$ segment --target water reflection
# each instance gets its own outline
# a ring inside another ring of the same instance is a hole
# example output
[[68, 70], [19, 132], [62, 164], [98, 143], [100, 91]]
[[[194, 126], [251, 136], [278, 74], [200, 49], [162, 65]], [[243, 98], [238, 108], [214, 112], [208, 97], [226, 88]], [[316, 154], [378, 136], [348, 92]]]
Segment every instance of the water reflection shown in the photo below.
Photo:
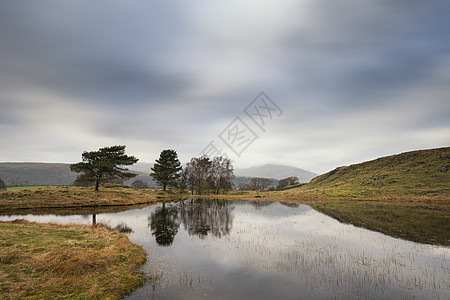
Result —
[[149, 226], [156, 241], [158, 245], [163, 246], [168, 246], [172, 245], [174, 238], [178, 231], [179, 225], [179, 215], [177, 206], [171, 206], [167, 207], [164, 203], [162, 207], [157, 207], [153, 213], [148, 217], [149, 221]]
[[190, 235], [197, 236], [202, 239], [209, 235], [216, 237], [221, 237], [229, 234], [232, 227], [233, 216], [232, 213], [232, 208], [229, 201], [219, 200], [212, 200], [192, 199], [169, 204], [163, 203], [163, 205], [155, 209], [148, 218], [148, 223], [152, 233], [156, 241], [159, 246], [171, 246], [181, 224]]
[[274, 201], [263, 201], [259, 200], [261, 201], [250, 201], [249, 203], [254, 207], [259, 210], [259, 209], [263, 209], [262, 208], [270, 205], [274, 203]]
[[331, 299], [450, 299], [450, 248], [419, 244], [397, 239], [364, 229], [341, 223], [322, 214], [305, 205], [288, 205], [276, 202], [237, 202], [188, 200], [183, 202], [176, 202], [112, 212], [93, 210], [84, 210], [61, 216], [54, 213], [45, 215], [0, 216], [0, 220], [23, 218], [32, 221], [43, 222], [92, 224], [92, 214], [96, 214], [97, 223], [107, 224], [111, 228], [123, 228], [133, 242], [143, 246], [148, 254], [148, 260], [143, 269], [150, 279], [145, 285], [126, 298], [133, 299]]
[[189, 200], [181, 203], [180, 208], [180, 217], [185, 230], [191, 235], [195, 235], [201, 238], [203, 238], [209, 234], [215, 237], [221, 237], [229, 234], [232, 227], [233, 217], [232, 212], [232, 208], [229, 201], [221, 200], [205, 200], [199, 199], [197, 200]]

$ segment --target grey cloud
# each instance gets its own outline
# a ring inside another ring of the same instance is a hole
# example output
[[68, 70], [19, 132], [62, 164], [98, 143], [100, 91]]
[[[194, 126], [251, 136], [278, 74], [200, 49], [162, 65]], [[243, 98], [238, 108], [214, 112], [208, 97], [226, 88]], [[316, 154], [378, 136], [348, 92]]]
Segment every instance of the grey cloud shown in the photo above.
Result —
[[[172, 44], [170, 37], [182, 30], [176, 22], [170, 22], [153, 9], [169, 11], [168, 5], [149, 5], [135, 9], [129, 6], [112, 8], [104, 3], [104, 7], [98, 5], [83, 7], [82, 5], [74, 6], [72, 2], [64, 3], [46, 2], [52, 5], [24, 3], [18, 1], [14, 3], [3, 3], [1, 9], [2, 25], [0, 32], [2, 40], [0, 62], [2, 72], [29, 83], [81, 96], [91, 102], [102, 98], [115, 102], [126, 100], [152, 101], [152, 99], [161, 97], [165, 99], [175, 98], [179, 91], [183, 91], [191, 83], [189, 77], [182, 77], [173, 72], [174, 68], [168, 64], [169, 59], [163, 57], [169, 54]], [[171, 10], [170, 14], [177, 15], [176, 10]]]
[[450, 5], [442, 1], [429, 2], [425, 5], [421, 2], [381, 2], [342, 1], [330, 3], [329, 1], [316, 1], [312, 24], [305, 30], [298, 28], [284, 39], [288, 50], [289, 63], [293, 66], [292, 75], [294, 84], [303, 88], [321, 91], [335, 103], [345, 107], [373, 105], [374, 95], [378, 102], [384, 99], [378, 96], [396, 89], [403, 89], [420, 82], [425, 79], [433, 68], [450, 55], [450, 43], [447, 37], [450, 30], [450, 22], [447, 17]]
[[[11, 142], [4, 148], [0, 159], [15, 157], [20, 161], [37, 146], [35, 159], [53, 152], [59, 161], [65, 156], [56, 149], [73, 149], [67, 157], [84, 150], [99, 148], [105, 142], [123, 143], [145, 159], [155, 159], [148, 152], [161, 150], [165, 147], [179, 147], [179, 155], [187, 159], [196, 154], [213, 139], [237, 116], [243, 116], [243, 110], [260, 91], [265, 91], [286, 113], [258, 140], [241, 161], [247, 165], [285, 160], [302, 168], [302, 160], [320, 165], [314, 171], [330, 169], [353, 158], [366, 158], [369, 153], [387, 153], [422, 146], [426, 142], [401, 140], [398, 135], [430, 132], [430, 146], [450, 142], [442, 133], [449, 127], [447, 92], [442, 86], [449, 86], [448, 78], [450, 55], [448, 4], [444, 1], [301, 1], [279, 1], [276, 5], [264, 3], [253, 9], [250, 4], [241, 5], [238, 1], [200, 6], [196, 3], [181, 1], [124, 2], [96, 1], [41, 1], [34, 3], [17, 0], [0, 2], [0, 126], [7, 129]], [[27, 143], [31, 128], [41, 138]], [[368, 130], [375, 136], [374, 142], [364, 135]]]

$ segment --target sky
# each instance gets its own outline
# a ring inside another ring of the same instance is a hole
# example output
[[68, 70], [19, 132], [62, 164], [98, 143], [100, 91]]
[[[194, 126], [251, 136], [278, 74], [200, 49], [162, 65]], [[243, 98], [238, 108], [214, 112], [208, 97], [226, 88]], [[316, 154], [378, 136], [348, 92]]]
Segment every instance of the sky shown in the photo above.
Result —
[[238, 1], [197, 0], [139, 1], [38, 1], [6, 0], [0, 2], [0, 162], [79, 162], [83, 151], [93, 151], [105, 146], [126, 145], [127, 154], [136, 156], [143, 162], [153, 163], [163, 149], [176, 149], [182, 164], [199, 155], [218, 153], [231, 158], [236, 169], [270, 163], [294, 166], [318, 173], [324, 173], [337, 167], [413, 150], [450, 146], [450, 2], [437, 0], [425, 1], [406, 0], [390, 1], [349, 0], [335, 1], [316, 0]]

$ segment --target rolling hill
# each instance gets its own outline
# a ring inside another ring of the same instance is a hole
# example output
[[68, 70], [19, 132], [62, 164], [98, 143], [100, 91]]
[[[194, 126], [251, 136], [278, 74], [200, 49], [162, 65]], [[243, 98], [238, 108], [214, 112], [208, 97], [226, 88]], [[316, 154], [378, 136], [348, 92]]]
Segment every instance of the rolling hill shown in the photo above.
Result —
[[[56, 185], [54, 186], [63, 185], [71, 185], [76, 178], [78, 174], [70, 170], [70, 164], [60, 163], [0, 163], [0, 178], [9, 186], [23, 186]], [[147, 183], [151, 187], [156, 187], [156, 184], [148, 173], [141, 172], [132, 170], [139, 175], [125, 182], [126, 186], [135, 180], [140, 179]]]
[[329, 172], [316, 177], [307, 184], [299, 188], [302, 190], [320, 190], [322, 193], [330, 195], [355, 198], [362, 197], [369, 197], [372, 195], [389, 194], [387, 195], [439, 196], [449, 197], [450, 191], [450, 147], [413, 151], [395, 155], [379, 158], [374, 160], [348, 166], [339, 167]]
[[317, 176], [318, 174], [302, 169], [294, 167], [282, 165], [266, 164], [267, 165], [258, 166], [242, 169], [236, 169], [235, 172], [236, 176], [247, 177], [259, 177], [281, 179], [289, 177], [294, 176], [298, 177], [301, 183], [309, 182], [313, 178]]
[[77, 173], [71, 172], [70, 169], [69, 164], [59, 163], [0, 163], [0, 176], [6, 185], [12, 186], [16, 185], [20, 186], [29, 185], [69, 185], [77, 178]]

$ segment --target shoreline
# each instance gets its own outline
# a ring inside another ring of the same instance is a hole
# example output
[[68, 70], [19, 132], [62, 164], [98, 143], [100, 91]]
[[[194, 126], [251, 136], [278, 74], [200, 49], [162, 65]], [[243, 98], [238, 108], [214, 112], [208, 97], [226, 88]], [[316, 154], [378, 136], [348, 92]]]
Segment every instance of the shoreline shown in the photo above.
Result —
[[250, 201], [279, 201], [310, 205], [314, 209], [340, 221], [395, 237], [426, 244], [446, 246], [450, 246], [450, 200], [443, 197], [432, 197], [407, 195], [403, 197], [388, 195], [376, 198], [349, 199], [338, 197], [320, 197], [317, 193], [309, 195], [306, 191], [288, 192], [243, 192], [233, 191], [226, 195], [181, 195], [171, 192], [164, 192], [160, 190], [138, 190], [130, 188], [105, 188], [96, 193], [90, 188], [68, 187], [45, 188], [15, 191], [0, 191], [0, 214], [9, 214], [25, 212], [39, 212], [43, 213], [47, 210], [66, 210], [70, 213], [75, 213], [79, 211], [115, 211], [125, 210], [133, 206], [137, 207], [150, 205], [163, 201], [174, 201], [193, 198], [198, 199], [216, 199]]

